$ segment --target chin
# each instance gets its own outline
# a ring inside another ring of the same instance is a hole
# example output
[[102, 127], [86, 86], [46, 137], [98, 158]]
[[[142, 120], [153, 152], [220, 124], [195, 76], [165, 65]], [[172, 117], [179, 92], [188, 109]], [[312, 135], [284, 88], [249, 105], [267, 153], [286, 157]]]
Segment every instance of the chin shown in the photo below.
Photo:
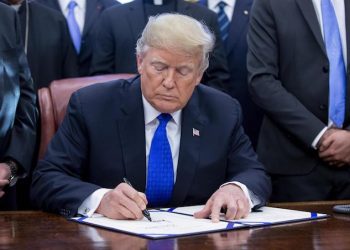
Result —
[[180, 109], [179, 106], [175, 105], [177, 106], [173, 105], [159, 105], [154, 108], [157, 109], [159, 112], [164, 113], [172, 113]]
[[160, 99], [156, 100], [152, 103], [151, 103], [153, 107], [157, 110], [162, 113], [172, 113], [176, 111], [181, 109], [182, 107], [181, 103], [176, 99], [170, 100], [169, 100]]

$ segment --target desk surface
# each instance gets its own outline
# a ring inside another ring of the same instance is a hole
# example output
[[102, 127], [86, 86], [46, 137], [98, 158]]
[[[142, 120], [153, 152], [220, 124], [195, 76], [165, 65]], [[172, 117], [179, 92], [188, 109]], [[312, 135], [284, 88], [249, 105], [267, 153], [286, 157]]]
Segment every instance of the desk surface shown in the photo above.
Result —
[[315, 212], [326, 213], [333, 216], [327, 219], [267, 227], [263, 228], [245, 229], [220, 233], [216, 233], [162, 240], [149, 240], [129, 235], [92, 227], [68, 221], [64, 218], [57, 215], [36, 211], [0, 212], [0, 249], [93, 249], [146, 249], [153, 250], [160, 249], [181, 250], [194, 249], [198, 250], [213, 249], [330, 249], [350, 249], [350, 215], [333, 214], [331, 209], [334, 204], [350, 204], [350, 200], [347, 201], [329, 202], [285, 203], [275, 203], [270, 206]]

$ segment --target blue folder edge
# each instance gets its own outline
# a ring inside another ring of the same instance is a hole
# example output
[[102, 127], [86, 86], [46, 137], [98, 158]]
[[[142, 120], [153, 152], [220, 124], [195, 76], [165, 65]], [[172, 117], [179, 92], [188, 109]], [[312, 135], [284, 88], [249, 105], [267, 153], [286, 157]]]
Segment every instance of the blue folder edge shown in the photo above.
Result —
[[[285, 221], [272, 223], [268, 222], [241, 222], [235, 221], [235, 222], [224, 220], [220, 220], [228, 223], [227, 227], [222, 229], [217, 229], [199, 232], [179, 234], [171, 235], [173, 234], [156, 234], [157, 236], [150, 234], [139, 234], [127, 231], [106, 226], [97, 225], [93, 223], [90, 223], [83, 220], [88, 217], [79, 217], [78, 219], [68, 218], [69, 221], [77, 222], [83, 224], [112, 231], [124, 233], [126, 234], [154, 240], [158, 240], [170, 238], [181, 237], [211, 233], [228, 231], [260, 227], [265, 227], [293, 223], [304, 222], [325, 219], [332, 216], [326, 214], [322, 214], [318, 215], [318, 213], [314, 212], [310, 212], [310, 218], [305, 218], [293, 220], [287, 220]], [[191, 215], [172, 211], [176, 208], [166, 210], [162, 210], [162, 212], [167, 212], [179, 214], [186, 216], [193, 216]], [[239, 224], [243, 226], [234, 228], [234, 224]], [[255, 223], [253, 224], [246, 224], [248, 223]]]

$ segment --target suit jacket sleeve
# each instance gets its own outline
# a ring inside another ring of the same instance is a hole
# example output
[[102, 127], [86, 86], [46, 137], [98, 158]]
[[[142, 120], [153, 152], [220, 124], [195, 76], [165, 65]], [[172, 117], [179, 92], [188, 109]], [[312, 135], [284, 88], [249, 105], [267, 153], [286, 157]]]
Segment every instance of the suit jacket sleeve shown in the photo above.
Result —
[[[251, 13], [250, 26], [248, 33], [248, 51], [247, 64], [249, 81], [249, 85], [253, 100], [264, 110], [265, 114], [277, 124], [282, 129], [295, 137], [307, 147], [310, 147], [313, 141], [317, 135], [326, 125], [311, 112], [290, 92], [285, 89], [283, 81], [279, 77], [280, 73], [279, 62], [279, 35], [277, 31], [277, 25], [281, 24], [276, 21], [269, 1], [265, 0], [254, 1]], [[292, 23], [292, 20], [279, 20], [282, 22], [288, 22]], [[304, 72], [296, 72], [296, 74], [301, 74]]]
[[84, 123], [83, 111], [81, 107], [78, 93], [73, 94], [67, 109], [67, 114], [62, 124], [48, 147], [46, 157], [40, 161], [33, 174], [33, 178], [31, 196], [33, 203], [44, 210], [59, 213], [65, 217], [74, 216], [77, 212], [78, 208], [88, 196], [100, 187], [91, 183], [81, 181], [84, 174], [83, 165], [88, 163], [87, 129]]
[[256, 205], [259, 207], [265, 205], [271, 193], [271, 186], [270, 179], [266, 173], [263, 165], [259, 162], [256, 154], [253, 149], [251, 144], [247, 136], [244, 132], [242, 125], [242, 114], [240, 106], [236, 101], [237, 110], [236, 108], [236, 121], [231, 137], [231, 148], [229, 149], [228, 160], [228, 182], [237, 181], [246, 185], [249, 190], [259, 197], [260, 204]]
[[36, 96], [26, 57], [22, 48], [20, 30], [18, 16], [15, 20], [17, 43], [16, 47], [19, 47], [17, 55], [18, 67], [18, 76], [20, 88], [20, 95], [16, 110], [14, 124], [10, 136], [9, 143], [4, 154], [4, 158], [11, 158], [17, 161], [20, 165], [19, 174], [25, 176], [31, 167], [33, 155], [36, 143], [36, 136], [38, 112], [36, 106]]

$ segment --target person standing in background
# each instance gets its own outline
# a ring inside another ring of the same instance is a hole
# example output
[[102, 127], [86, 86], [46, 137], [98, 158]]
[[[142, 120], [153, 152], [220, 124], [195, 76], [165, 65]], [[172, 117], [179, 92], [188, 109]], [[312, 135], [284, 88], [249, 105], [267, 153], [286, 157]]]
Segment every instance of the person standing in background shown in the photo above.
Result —
[[19, 177], [25, 177], [32, 163], [32, 159], [36, 141], [36, 128], [37, 120], [36, 97], [30, 73], [25, 54], [22, 47], [19, 21], [15, 11], [4, 4], [0, 3], [0, 15], [1, 19], [0, 26], [0, 210], [13, 210], [17, 208], [16, 195], [16, 182]]
[[338, 0], [257, 0], [253, 4], [248, 35], [248, 61], [249, 83], [254, 100], [263, 110], [265, 114], [258, 145], [258, 156], [272, 176], [273, 190], [271, 201], [296, 201], [350, 199], [350, 83], [349, 70], [350, 48], [350, 1]]
[[72, 42], [73, 42], [78, 58], [78, 67], [80, 76], [88, 76], [92, 57], [93, 44], [95, 43], [93, 34], [96, 28], [96, 24], [102, 12], [109, 7], [119, 4], [119, 2], [112, 0], [35, 0], [38, 2], [46, 6], [54, 9], [63, 13], [66, 18], [70, 33]]
[[34, 82], [35, 89], [46, 87], [54, 80], [78, 76], [77, 57], [71, 42], [66, 22], [62, 14], [33, 1], [23, 0], [0, 0], [16, 9], [20, 20], [24, 49], [27, 55], [28, 62]]
[[227, 59], [230, 76], [230, 83], [227, 92], [229, 94], [240, 102], [244, 119], [243, 122], [243, 127], [250, 139], [254, 148], [256, 148], [260, 128], [262, 120], [262, 112], [254, 102], [253, 102], [248, 90], [246, 59], [247, 55], [247, 35], [250, 12], [253, 0], [199, 0], [199, 3], [209, 8], [218, 14], [218, 20], [220, 31], [220, 38], [222, 41]]

